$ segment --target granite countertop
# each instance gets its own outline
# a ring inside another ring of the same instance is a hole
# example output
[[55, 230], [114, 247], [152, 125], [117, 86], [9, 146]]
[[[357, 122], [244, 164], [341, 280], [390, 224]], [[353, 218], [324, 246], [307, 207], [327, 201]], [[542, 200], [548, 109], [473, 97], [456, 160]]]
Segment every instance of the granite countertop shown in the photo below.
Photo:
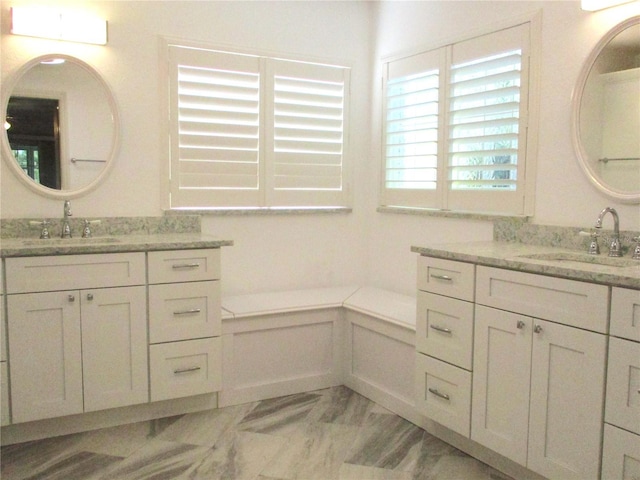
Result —
[[53, 238], [45, 240], [30, 238], [6, 238], [0, 240], [0, 257], [13, 257], [79, 254], [114, 253], [123, 252], [172, 250], [177, 249], [193, 249], [216, 248], [233, 245], [233, 241], [220, 239], [212, 236], [198, 233], [174, 233], [172, 234], [154, 234], [99, 236], [88, 238], [75, 238], [67, 239]]
[[[610, 258], [603, 254], [596, 256], [591, 256], [582, 251], [517, 243], [488, 241], [486, 242], [473, 242], [438, 244], [427, 246], [412, 246], [411, 251], [422, 255], [514, 270], [582, 281], [629, 288], [640, 289], [640, 261], [631, 259], [630, 255], [620, 258]], [[612, 264], [602, 264], [597, 262], [604, 262]]]

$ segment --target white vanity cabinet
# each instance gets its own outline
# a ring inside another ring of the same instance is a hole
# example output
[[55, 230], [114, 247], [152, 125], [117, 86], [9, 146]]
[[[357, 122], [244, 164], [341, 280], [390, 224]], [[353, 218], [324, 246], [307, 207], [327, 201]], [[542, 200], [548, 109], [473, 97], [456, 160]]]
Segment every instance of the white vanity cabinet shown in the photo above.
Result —
[[8, 340], [11, 354], [10, 367], [12, 422], [17, 423], [148, 402], [145, 253], [118, 253], [111, 254], [71, 255], [9, 258], [5, 260], [7, 284]]
[[416, 332], [416, 408], [423, 415], [464, 436], [469, 437], [471, 404], [471, 381], [473, 325], [474, 272], [475, 268], [472, 264], [421, 256], [418, 261], [418, 290]]
[[580, 282], [494, 268], [478, 266], [476, 270], [476, 305], [475, 320], [473, 398], [471, 438], [476, 441], [550, 479], [575, 480], [599, 479], [601, 438], [607, 340], [608, 287]]
[[200, 394], [212, 393], [220, 390], [222, 378], [220, 266], [220, 249], [215, 249], [149, 252], [148, 257], [149, 287], [150, 388], [152, 401], [163, 400]]
[[609, 356], [607, 378], [604, 445], [603, 451], [602, 478], [608, 480], [622, 480], [640, 478], [640, 290], [613, 287], [612, 292]]

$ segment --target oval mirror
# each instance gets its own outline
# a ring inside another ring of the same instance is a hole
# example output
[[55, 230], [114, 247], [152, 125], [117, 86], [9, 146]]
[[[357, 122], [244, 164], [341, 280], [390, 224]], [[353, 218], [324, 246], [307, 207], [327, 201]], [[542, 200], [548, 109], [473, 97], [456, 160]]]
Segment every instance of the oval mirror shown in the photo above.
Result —
[[635, 16], [617, 25], [602, 38], [586, 61], [579, 78], [573, 100], [572, 126], [574, 147], [581, 167], [593, 184], [605, 194], [622, 202], [640, 203], [640, 16]]
[[17, 71], [13, 81], [3, 87], [2, 102], [5, 122], [2, 146], [3, 156], [9, 167], [26, 186], [38, 193], [53, 198], [76, 198], [95, 188], [106, 176], [113, 166], [119, 139], [119, 122], [115, 100], [107, 84], [93, 68], [77, 58], [57, 54], [43, 56], [33, 59]]

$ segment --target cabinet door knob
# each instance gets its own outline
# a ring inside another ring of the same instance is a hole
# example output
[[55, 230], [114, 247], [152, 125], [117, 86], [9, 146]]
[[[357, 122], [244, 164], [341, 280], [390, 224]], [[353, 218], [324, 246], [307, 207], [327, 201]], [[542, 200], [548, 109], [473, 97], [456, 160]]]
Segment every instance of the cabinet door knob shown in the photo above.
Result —
[[538, 324], [536, 326], [535, 324], [534, 331], [536, 333], [541, 333], [543, 330], [542, 326]]
[[91, 301], [92, 299], [93, 301], [94, 297], [92, 293], [88, 293], [87, 296], [87, 300]]
[[517, 323], [517, 328], [520, 329], [524, 329], [525, 327], [525, 322], [522, 320], [518, 320]]
[[68, 301], [70, 302], [74, 302], [75, 300], [75, 296], [71, 294], [69, 294], [68, 297]]

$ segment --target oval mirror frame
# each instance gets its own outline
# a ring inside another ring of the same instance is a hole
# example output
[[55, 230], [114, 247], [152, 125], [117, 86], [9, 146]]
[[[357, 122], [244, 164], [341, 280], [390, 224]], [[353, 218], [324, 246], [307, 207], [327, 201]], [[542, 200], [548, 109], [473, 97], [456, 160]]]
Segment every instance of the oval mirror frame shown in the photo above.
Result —
[[6, 131], [2, 133], [2, 155], [7, 165], [21, 183], [34, 192], [45, 197], [57, 199], [71, 199], [83, 196], [90, 192], [103, 182], [113, 169], [120, 142], [120, 120], [117, 105], [112, 90], [98, 72], [91, 66], [78, 58], [64, 54], [46, 54], [32, 59], [17, 70], [11, 79], [3, 85], [2, 100], [2, 119], [6, 118], [9, 100], [20, 80], [30, 69], [44, 61], [55, 59], [63, 59], [70, 62], [86, 71], [91, 77], [95, 79], [103, 90], [111, 112], [113, 123], [113, 131], [110, 146], [109, 154], [106, 159], [105, 165], [101, 172], [91, 181], [87, 184], [75, 189], [64, 189], [58, 190], [38, 184], [24, 172], [17, 162], [12, 152]]
[[640, 203], [640, 191], [624, 191], [607, 184], [590, 164], [588, 155], [581, 139], [581, 132], [580, 119], [581, 107], [584, 91], [588, 81], [589, 75], [597, 59], [610, 42], [619, 34], [631, 26], [640, 24], [640, 16], [634, 16], [620, 23], [614, 27], [602, 37], [586, 60], [581, 71], [573, 94], [571, 119], [572, 141], [579, 165], [590, 181], [603, 193], [614, 199], [624, 203]]

